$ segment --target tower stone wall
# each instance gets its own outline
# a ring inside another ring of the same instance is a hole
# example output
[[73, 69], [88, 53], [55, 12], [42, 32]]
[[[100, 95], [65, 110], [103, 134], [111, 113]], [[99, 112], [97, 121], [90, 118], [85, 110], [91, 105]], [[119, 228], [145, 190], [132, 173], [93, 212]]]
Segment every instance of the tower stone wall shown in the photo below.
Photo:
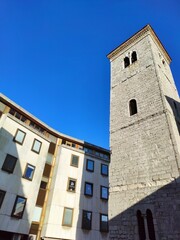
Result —
[[[111, 91], [110, 124], [110, 146], [112, 151], [110, 169], [110, 188], [109, 207], [110, 239], [155, 240], [180, 239], [180, 183], [179, 174], [180, 158], [179, 154], [180, 140], [178, 128], [179, 120], [179, 97], [174, 82], [169, 65], [171, 60], [169, 56], [151, 27], [148, 25], [133, 36], [108, 55], [111, 63]], [[129, 101], [135, 99], [137, 103], [137, 113], [130, 116]], [[130, 61], [130, 65], [125, 68], [124, 61], [125, 57], [129, 57]], [[131, 63], [131, 58], [134, 51], [137, 55], [137, 61]], [[138, 223], [137, 211], [141, 212], [141, 223]], [[147, 215], [149, 209], [152, 214], [151, 223]]]

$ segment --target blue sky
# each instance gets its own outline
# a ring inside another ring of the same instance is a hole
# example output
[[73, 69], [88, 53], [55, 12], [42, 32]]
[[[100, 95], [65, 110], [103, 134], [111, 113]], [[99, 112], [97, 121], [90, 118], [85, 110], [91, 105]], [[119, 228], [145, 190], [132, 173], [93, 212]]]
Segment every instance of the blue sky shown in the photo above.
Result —
[[0, 0], [0, 92], [4, 94], [31, 113], [50, 126], [63, 133], [98, 145], [107, 148], [109, 147], [109, 107], [110, 65], [106, 55], [112, 50], [148, 23], [152, 26], [170, 55], [172, 59], [171, 67], [178, 89], [180, 89], [180, 70], [179, 66], [180, 46], [180, 1], [176, 0], [151, 1], [137, 0], [25, 0]]

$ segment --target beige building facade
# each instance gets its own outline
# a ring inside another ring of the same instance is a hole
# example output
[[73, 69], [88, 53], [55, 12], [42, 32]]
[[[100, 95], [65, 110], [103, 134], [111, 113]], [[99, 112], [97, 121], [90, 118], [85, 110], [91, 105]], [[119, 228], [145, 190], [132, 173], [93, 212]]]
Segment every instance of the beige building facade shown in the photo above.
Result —
[[110, 152], [105, 149], [60, 133], [51, 128], [3, 95], [1, 93], [0, 98], [0, 239], [15, 239], [19, 240], [32, 239], [61, 239], [65, 240], [84, 239], [108, 239], [108, 195], [109, 189], [108, 172], [110, 157]]
[[160, 41], [151, 26], [147, 25], [142, 29], [114, 50], [108, 55], [111, 65], [111, 89], [110, 134], [110, 147], [112, 151], [110, 169], [109, 223], [110, 227], [109, 239], [148, 240], [161, 240], [180, 239], [180, 203], [179, 199], [180, 193], [180, 126], [180, 108], [179, 97], [170, 68], [171, 59]]

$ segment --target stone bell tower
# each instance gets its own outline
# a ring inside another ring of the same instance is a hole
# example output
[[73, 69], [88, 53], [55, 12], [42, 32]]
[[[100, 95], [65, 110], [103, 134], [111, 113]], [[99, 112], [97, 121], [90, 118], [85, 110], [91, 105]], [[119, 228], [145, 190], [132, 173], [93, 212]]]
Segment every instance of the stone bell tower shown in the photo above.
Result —
[[110, 168], [110, 185], [109, 208], [109, 239], [136, 240], [180, 240], [180, 127], [180, 107], [178, 94], [169, 65], [171, 61], [170, 57], [150, 25], [147, 25], [114, 50], [108, 54], [111, 66], [110, 139], [110, 143], [112, 154]]

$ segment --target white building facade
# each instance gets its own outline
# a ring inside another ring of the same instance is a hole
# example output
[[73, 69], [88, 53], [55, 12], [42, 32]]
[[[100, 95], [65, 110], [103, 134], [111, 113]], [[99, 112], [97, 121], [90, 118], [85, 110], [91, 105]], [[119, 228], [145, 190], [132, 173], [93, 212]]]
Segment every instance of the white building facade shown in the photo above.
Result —
[[0, 239], [69, 239], [108, 239], [108, 169], [110, 154], [108, 150], [62, 134], [49, 127], [23, 109], [3, 95], [0, 95]]

